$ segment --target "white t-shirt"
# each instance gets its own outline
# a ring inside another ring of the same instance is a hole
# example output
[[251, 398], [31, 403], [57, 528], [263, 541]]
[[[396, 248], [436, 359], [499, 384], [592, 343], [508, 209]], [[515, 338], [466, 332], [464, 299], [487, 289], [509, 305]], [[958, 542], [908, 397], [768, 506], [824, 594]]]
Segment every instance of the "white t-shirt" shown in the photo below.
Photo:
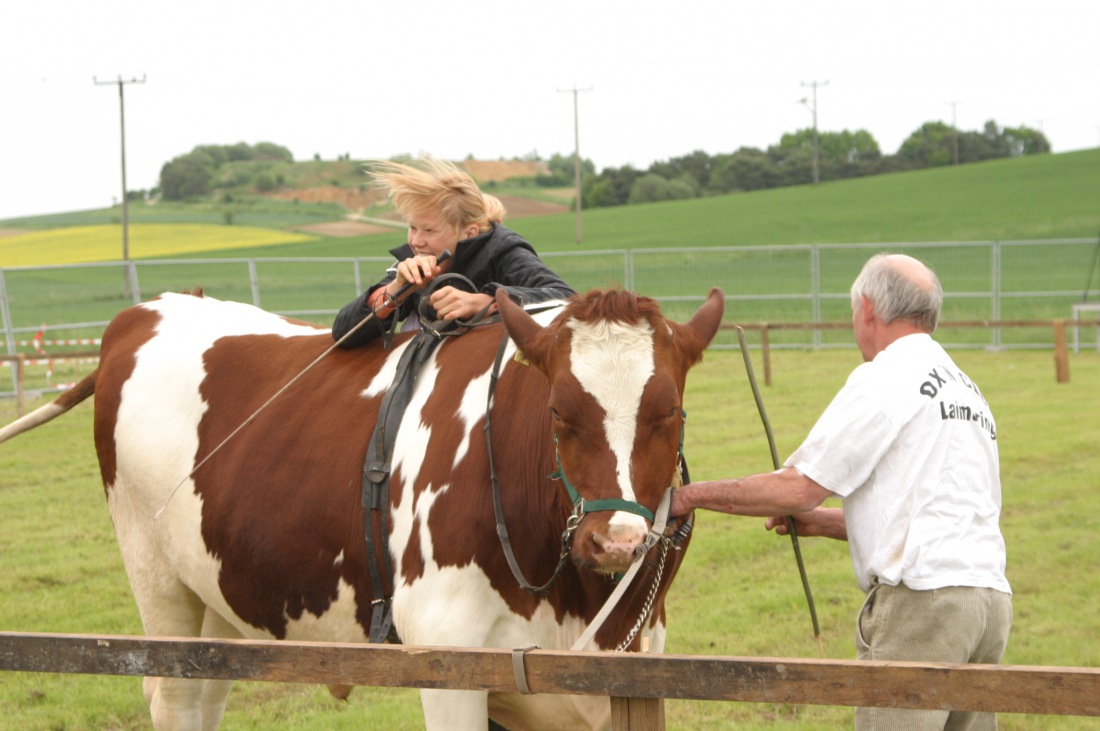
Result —
[[805, 440], [785, 463], [842, 497], [851, 555], [859, 586], [866, 592], [874, 581], [922, 590], [953, 586], [987, 587], [1011, 594], [1005, 575], [1006, 549], [999, 527], [1001, 491], [995, 421], [980, 390], [928, 334], [914, 334], [898, 339], [873, 359], [855, 369]]

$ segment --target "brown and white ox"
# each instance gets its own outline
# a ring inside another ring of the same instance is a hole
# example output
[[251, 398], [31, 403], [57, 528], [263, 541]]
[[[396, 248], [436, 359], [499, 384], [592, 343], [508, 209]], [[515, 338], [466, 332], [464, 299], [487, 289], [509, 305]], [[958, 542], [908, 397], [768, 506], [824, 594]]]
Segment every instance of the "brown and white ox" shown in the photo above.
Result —
[[[370, 579], [360, 490], [366, 445], [408, 337], [328, 354], [277, 398], [271, 399], [333, 344], [328, 330], [239, 304], [200, 296], [167, 294], [119, 313], [103, 336], [100, 367], [77, 388], [0, 431], [0, 442], [64, 412], [95, 390], [95, 442], [110, 512], [145, 632], [149, 635], [367, 642], [374, 593]], [[506, 328], [511, 340], [491, 402], [492, 455], [516, 562], [532, 583], [545, 581], [557, 566], [566, 522], [575, 508], [561, 481], [550, 477], [559, 467], [585, 500], [633, 500], [654, 511], [677, 470], [685, 379], [720, 326], [724, 296], [716, 289], [686, 325], [666, 320], [653, 300], [609, 289], [582, 295], [546, 312], [530, 315], [501, 293], [496, 297], [504, 323], [481, 327], [444, 342], [424, 365], [397, 434], [393, 457], [387, 544], [394, 572], [393, 621], [401, 640], [410, 645], [569, 648], [597, 613], [650, 528], [648, 520], [628, 511], [587, 512], [574, 532], [566, 568], [544, 596], [521, 590], [507, 564], [496, 529], [484, 424], [493, 362]], [[611, 713], [607, 698], [423, 690], [424, 722], [429, 729], [486, 729], [488, 716], [512, 729], [606, 727]], [[226, 681], [146, 678], [143, 686], [156, 729], [216, 729], [231, 685]], [[655, 570], [641, 572], [587, 649], [615, 649], [641, 615]], [[662, 651], [665, 633], [663, 599], [683, 554], [670, 550], [652, 612], [628, 649], [637, 649], [644, 637], [653, 651]]]

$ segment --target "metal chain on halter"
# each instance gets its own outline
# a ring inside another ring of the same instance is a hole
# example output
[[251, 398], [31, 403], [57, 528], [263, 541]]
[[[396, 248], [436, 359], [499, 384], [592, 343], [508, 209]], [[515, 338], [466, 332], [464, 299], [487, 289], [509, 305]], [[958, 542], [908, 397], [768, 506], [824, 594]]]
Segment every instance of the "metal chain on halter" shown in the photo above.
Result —
[[[672, 537], [663, 537], [660, 541], [660, 557], [658, 562], [655, 576], [639, 617], [623, 641], [616, 646], [616, 651], [625, 652], [634, 639], [649, 616], [660, 585], [669, 547], [671, 544], [677, 550], [681, 550], [680, 544], [686, 537], [692, 526], [691, 522], [685, 520]], [[678, 464], [673, 476], [672, 487], [679, 488], [684, 484], [683, 477], [684, 464], [682, 459]]]
[[638, 619], [626, 637], [615, 649], [619, 652], [625, 652], [640, 630], [650, 613], [663, 575], [663, 569], [665, 565], [670, 539], [665, 538], [660, 541], [660, 555], [655, 576], [640, 615]]

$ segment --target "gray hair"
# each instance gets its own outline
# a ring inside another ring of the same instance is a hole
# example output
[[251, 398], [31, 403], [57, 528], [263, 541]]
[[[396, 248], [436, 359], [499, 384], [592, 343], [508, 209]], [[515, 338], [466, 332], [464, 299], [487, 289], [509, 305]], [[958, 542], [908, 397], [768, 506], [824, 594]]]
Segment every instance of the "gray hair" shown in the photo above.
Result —
[[930, 333], [935, 330], [942, 305], [943, 291], [937, 276], [928, 266], [908, 256], [896, 254], [877, 254], [866, 263], [851, 288], [851, 299], [853, 310], [858, 304], [861, 296], [865, 297], [872, 303], [875, 315], [887, 323], [897, 320], [907, 320]]

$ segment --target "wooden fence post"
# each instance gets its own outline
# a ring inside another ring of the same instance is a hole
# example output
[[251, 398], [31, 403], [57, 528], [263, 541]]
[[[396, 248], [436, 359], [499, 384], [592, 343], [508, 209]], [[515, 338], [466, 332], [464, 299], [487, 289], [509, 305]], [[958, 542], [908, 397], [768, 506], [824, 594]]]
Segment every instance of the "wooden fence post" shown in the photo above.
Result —
[[18, 354], [13, 362], [16, 372], [16, 388], [17, 416], [22, 418], [24, 409], [24, 390], [25, 368], [25, 358], [23, 354]]
[[1066, 337], [1066, 321], [1063, 319], [1057, 319], [1053, 321], [1054, 343], [1054, 357], [1057, 383], [1070, 383], [1070, 370]]
[[611, 702], [612, 731], [665, 731], [664, 700], [660, 698], [634, 698], [612, 697]]

